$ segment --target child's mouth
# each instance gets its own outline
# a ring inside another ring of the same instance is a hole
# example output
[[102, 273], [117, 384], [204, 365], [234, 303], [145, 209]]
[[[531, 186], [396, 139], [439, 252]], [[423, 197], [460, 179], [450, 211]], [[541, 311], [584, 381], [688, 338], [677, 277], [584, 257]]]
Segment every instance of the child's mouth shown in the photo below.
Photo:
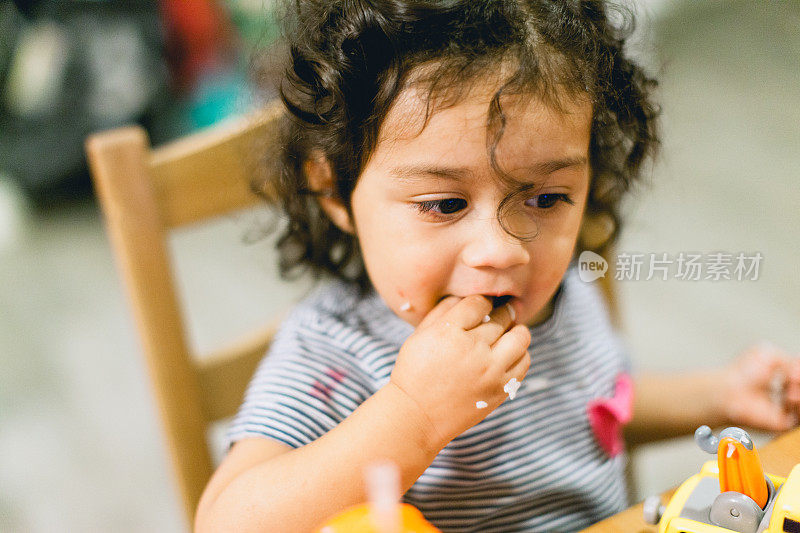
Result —
[[509, 302], [513, 297], [512, 295], [503, 295], [501, 296], [495, 296], [491, 297], [493, 306], [494, 310], [495, 309]]

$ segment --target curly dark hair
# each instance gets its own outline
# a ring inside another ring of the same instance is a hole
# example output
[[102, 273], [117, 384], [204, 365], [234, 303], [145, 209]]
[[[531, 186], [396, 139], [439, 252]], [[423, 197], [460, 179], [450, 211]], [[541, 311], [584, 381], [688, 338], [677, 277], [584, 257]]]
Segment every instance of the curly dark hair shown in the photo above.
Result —
[[281, 276], [292, 279], [310, 268], [317, 278], [326, 273], [357, 284], [364, 293], [370, 286], [356, 237], [339, 229], [323, 213], [304, 175], [303, 164], [316, 150], [327, 156], [335, 176], [335, 194], [350, 211], [350, 198], [357, 181], [378, 140], [379, 130], [392, 104], [412, 75], [415, 84], [425, 83], [428, 93], [428, 119], [433, 106], [454, 104], [469, 86], [501, 62], [511, 62], [513, 70], [493, 96], [488, 113], [488, 147], [493, 167], [502, 175], [493, 154], [506, 123], [499, 95], [504, 94], [529, 94], [560, 110], [565, 98], [589, 97], [593, 110], [590, 146], [591, 181], [578, 250], [589, 249], [601, 252], [617, 238], [621, 226], [620, 201], [641, 177], [643, 164], [659, 144], [657, 129], [658, 108], [651, 97], [657, 83], [624, 54], [624, 45], [634, 28], [630, 11], [601, 1], [493, 0], [294, 0], [288, 8], [284, 30], [288, 64], [281, 79], [280, 96], [288, 112], [283, 120], [277, 183], [254, 182], [254, 189], [278, 194], [287, 222], [278, 239]]

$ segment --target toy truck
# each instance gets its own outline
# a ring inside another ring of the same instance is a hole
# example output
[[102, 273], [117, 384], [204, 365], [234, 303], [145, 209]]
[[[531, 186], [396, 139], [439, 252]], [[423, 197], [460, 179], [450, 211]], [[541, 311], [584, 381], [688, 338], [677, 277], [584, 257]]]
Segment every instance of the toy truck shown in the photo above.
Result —
[[707, 426], [703, 426], [695, 432], [695, 440], [702, 449], [717, 456], [717, 461], [706, 462], [700, 472], [682, 483], [665, 507], [658, 496], [651, 496], [644, 501], [644, 517], [646, 522], [658, 525], [658, 533], [722, 533], [726, 532], [749, 533], [800, 533], [800, 464], [794, 467], [787, 478], [764, 474], [757, 451], [749, 435], [741, 428], [726, 428], [716, 438]]

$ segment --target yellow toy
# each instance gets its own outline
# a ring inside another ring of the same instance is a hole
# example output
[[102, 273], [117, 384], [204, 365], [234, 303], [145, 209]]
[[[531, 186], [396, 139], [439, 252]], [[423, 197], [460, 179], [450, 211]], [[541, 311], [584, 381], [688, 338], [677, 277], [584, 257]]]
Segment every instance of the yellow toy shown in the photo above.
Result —
[[721, 533], [725, 532], [750, 533], [800, 533], [800, 464], [794, 467], [787, 478], [764, 474], [757, 452], [749, 435], [740, 428], [727, 428], [721, 432], [719, 438], [715, 437], [708, 426], [703, 426], [695, 432], [695, 440], [702, 449], [717, 456], [717, 461], [708, 461], [698, 473], [680, 485], [665, 508], [657, 496], [648, 497], [644, 503], [644, 519], [649, 523], [659, 525], [658, 533]]

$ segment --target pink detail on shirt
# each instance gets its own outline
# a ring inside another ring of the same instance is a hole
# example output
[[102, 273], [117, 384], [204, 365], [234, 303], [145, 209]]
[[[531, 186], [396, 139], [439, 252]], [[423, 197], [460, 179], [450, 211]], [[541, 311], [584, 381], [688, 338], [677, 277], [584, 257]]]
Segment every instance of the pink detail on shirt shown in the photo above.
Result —
[[631, 378], [628, 374], [620, 373], [616, 379], [614, 396], [610, 398], [598, 398], [589, 402], [587, 406], [587, 413], [590, 424], [596, 439], [603, 450], [611, 457], [615, 457], [624, 450], [624, 440], [622, 434], [622, 428], [631, 420], [633, 401], [633, 383]]
[[334, 386], [342, 381], [346, 375], [344, 371], [340, 369], [331, 369], [326, 372], [326, 377], [333, 383], [324, 383], [318, 380], [313, 384], [311, 394], [315, 397], [323, 401], [329, 400], [334, 387]]

